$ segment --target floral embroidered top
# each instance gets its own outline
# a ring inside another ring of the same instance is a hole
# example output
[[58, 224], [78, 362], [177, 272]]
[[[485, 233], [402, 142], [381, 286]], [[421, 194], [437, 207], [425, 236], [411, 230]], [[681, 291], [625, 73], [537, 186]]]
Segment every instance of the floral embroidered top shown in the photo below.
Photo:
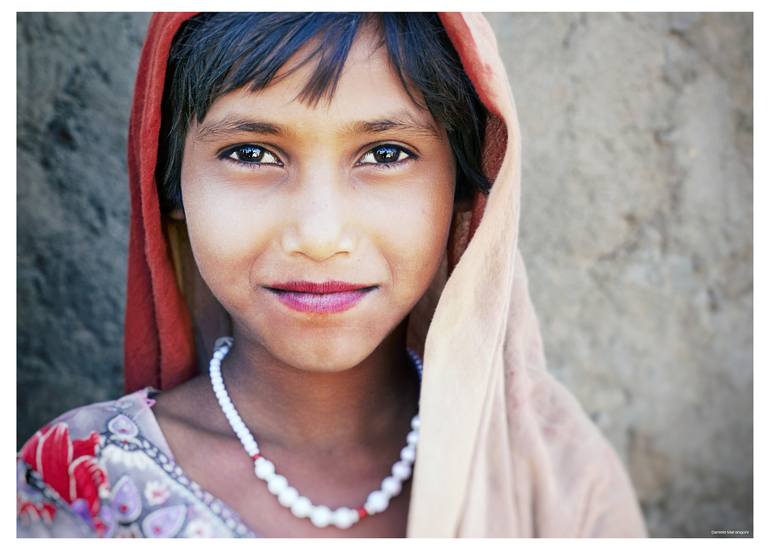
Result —
[[151, 409], [157, 390], [148, 387], [116, 400], [96, 403], [74, 409], [60, 416], [35, 433], [23, 446], [17, 457], [17, 537], [251, 537], [258, 536], [244, 524], [237, 514], [186, 476], [176, 463]]

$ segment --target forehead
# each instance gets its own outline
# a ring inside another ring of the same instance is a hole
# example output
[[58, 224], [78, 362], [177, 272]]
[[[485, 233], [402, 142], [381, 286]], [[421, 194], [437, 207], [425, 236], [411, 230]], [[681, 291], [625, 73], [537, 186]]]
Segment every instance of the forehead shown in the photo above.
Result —
[[[319, 60], [313, 59], [297, 69], [296, 64], [307, 55], [306, 49], [314, 48], [312, 41], [292, 56], [266, 88], [252, 93], [246, 86], [217, 98], [212, 104], [201, 124], [193, 124], [190, 132], [199, 138], [205, 139], [238, 127], [248, 126], [249, 121], [257, 120], [265, 123], [261, 129], [265, 133], [305, 133], [311, 130], [341, 133], [350, 133], [362, 128], [361, 122], [393, 122], [405, 128], [410, 126], [425, 133], [440, 134], [440, 129], [428, 110], [417, 105], [407, 92], [401, 80], [389, 62], [387, 49], [383, 46], [378, 31], [364, 26], [355, 38], [333, 94], [315, 103], [298, 100]], [[419, 92], [412, 91], [412, 95], [421, 100]]]

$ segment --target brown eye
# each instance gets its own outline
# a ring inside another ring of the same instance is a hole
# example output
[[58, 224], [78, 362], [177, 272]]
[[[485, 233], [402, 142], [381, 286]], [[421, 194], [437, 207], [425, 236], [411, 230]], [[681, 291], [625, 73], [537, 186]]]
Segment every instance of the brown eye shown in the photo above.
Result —
[[375, 160], [378, 162], [392, 162], [397, 161], [399, 156], [400, 150], [395, 147], [391, 146], [380, 146], [373, 151]]
[[223, 157], [229, 160], [244, 164], [263, 165], [283, 165], [276, 156], [268, 150], [262, 147], [250, 144], [245, 144], [230, 149], [224, 152]]
[[408, 152], [402, 147], [390, 144], [386, 144], [377, 146], [365, 153], [358, 164], [394, 164], [414, 157], [414, 155]]

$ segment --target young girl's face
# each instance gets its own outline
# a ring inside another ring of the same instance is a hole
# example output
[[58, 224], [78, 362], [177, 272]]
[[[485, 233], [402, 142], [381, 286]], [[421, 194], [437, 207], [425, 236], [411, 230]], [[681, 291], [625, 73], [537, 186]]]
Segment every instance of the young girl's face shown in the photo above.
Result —
[[[340, 371], [364, 360], [407, 315], [428, 288], [445, 251], [453, 208], [455, 166], [447, 136], [427, 111], [416, 107], [390, 68], [385, 48], [374, 49], [378, 36], [363, 30], [355, 40], [332, 100], [311, 106], [294, 99], [307, 83], [314, 61], [256, 94], [240, 88], [215, 100], [202, 123], [191, 125], [186, 138], [181, 175], [184, 212], [193, 253], [203, 279], [233, 319], [235, 337], [259, 345], [284, 362], [307, 371]], [[344, 281], [370, 290], [321, 297], [270, 290], [289, 281]]]

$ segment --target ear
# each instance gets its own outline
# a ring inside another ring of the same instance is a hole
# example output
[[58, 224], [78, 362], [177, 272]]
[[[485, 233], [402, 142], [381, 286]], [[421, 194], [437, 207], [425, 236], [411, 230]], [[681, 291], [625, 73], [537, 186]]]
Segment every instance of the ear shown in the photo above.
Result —
[[184, 211], [182, 208], [175, 208], [168, 213], [168, 217], [172, 219], [180, 221], [184, 221], [185, 220], [185, 216]]

